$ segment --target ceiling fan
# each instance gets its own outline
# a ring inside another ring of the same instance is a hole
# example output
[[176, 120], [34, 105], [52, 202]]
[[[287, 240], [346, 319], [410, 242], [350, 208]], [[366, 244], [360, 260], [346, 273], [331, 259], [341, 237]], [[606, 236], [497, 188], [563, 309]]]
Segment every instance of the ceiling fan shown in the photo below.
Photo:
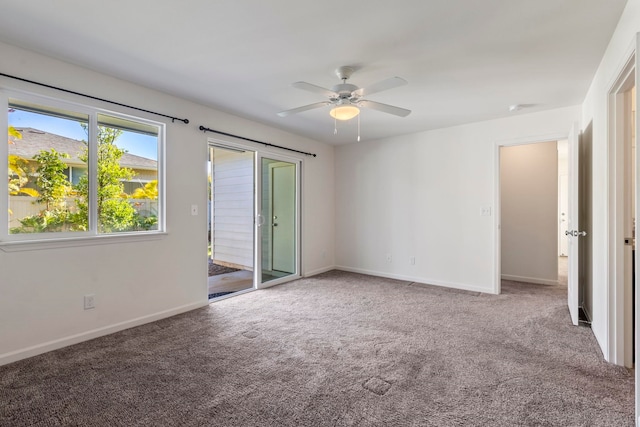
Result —
[[337, 120], [350, 120], [358, 115], [361, 107], [368, 108], [402, 117], [409, 115], [411, 110], [406, 109], [365, 99], [363, 97], [379, 92], [401, 86], [406, 85], [407, 81], [399, 77], [392, 77], [376, 83], [366, 88], [362, 88], [346, 82], [355, 71], [352, 67], [342, 66], [337, 69], [336, 74], [343, 82], [328, 89], [302, 81], [292, 83], [293, 87], [326, 96], [328, 100], [315, 103], [279, 112], [279, 116], [283, 117], [309, 110], [331, 105], [330, 115]]

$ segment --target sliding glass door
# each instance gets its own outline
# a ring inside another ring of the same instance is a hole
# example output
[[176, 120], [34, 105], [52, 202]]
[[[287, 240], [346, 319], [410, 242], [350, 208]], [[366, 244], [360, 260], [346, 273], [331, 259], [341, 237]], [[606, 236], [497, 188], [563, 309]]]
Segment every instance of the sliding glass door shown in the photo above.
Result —
[[281, 283], [283, 278], [299, 277], [298, 261], [299, 243], [298, 215], [299, 211], [298, 178], [298, 163], [280, 158], [266, 157], [260, 156], [260, 171], [261, 193], [260, 208], [258, 225], [261, 238], [260, 247], [260, 262], [261, 268], [259, 284]]
[[300, 277], [300, 202], [300, 160], [262, 152], [241, 144], [210, 140], [209, 157], [210, 235], [209, 258], [209, 299], [225, 297], [238, 292], [275, 285]]

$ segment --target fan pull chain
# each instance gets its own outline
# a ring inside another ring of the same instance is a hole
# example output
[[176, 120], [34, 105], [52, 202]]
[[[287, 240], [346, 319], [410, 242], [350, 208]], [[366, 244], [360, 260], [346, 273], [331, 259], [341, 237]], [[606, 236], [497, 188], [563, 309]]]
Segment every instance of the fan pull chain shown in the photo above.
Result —
[[337, 135], [337, 120], [338, 119], [334, 118], [334, 135]]
[[358, 125], [357, 123], [358, 129], [357, 142], [360, 142], [360, 114], [358, 114]]

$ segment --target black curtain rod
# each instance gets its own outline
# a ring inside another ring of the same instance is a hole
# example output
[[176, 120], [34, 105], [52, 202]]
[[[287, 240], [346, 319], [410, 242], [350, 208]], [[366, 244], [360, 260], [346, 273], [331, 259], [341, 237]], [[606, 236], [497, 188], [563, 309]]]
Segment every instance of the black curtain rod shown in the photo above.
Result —
[[120, 106], [125, 107], [136, 110], [171, 119], [173, 123], [177, 120], [186, 124], [190, 123], [188, 119], [183, 119], [148, 110], [113, 101], [93, 96], [62, 88], [38, 82], [10, 75], [4, 73], [0, 73], [0, 77], [1, 76], [41, 86], [76, 95], [100, 101], [109, 103]]
[[290, 151], [295, 152], [306, 155], [316, 157], [317, 155], [315, 154], [281, 146], [268, 143], [232, 134], [207, 128], [201, 125], [199, 129], [204, 132], [210, 132], [219, 134], [252, 142], [260, 144], [267, 146], [274, 147]]

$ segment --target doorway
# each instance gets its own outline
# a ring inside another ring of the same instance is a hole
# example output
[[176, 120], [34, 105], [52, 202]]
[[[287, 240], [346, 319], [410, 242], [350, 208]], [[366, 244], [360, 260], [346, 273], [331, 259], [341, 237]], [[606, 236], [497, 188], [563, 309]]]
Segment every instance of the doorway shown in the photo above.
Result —
[[[560, 243], [557, 233], [560, 228], [558, 220], [558, 203], [559, 181], [557, 141], [566, 139], [568, 144], [568, 194], [569, 203], [566, 233], [569, 237], [567, 267], [567, 295], [570, 317], [574, 325], [579, 325], [580, 301], [590, 300], [590, 295], [580, 294], [579, 283], [591, 275], [584, 275], [591, 270], [591, 238], [587, 239], [583, 245], [582, 262], [580, 262], [580, 241], [590, 233], [591, 191], [591, 159], [581, 160], [590, 149], [579, 152], [579, 130], [576, 122], [568, 135], [561, 135], [546, 142], [518, 142], [496, 145], [497, 206], [496, 233], [496, 272], [495, 291], [500, 294], [501, 279], [540, 284], [557, 284], [560, 278], [558, 264], [562, 267], [564, 263], [559, 264], [558, 250]], [[514, 211], [509, 215], [520, 223], [515, 232], [513, 226], [503, 212], [505, 208], [505, 191], [515, 192], [517, 202], [512, 204]], [[530, 201], [520, 190], [518, 181], [530, 187], [531, 193], [535, 195], [544, 188], [547, 196], [523, 210], [523, 206]], [[542, 147], [547, 144], [546, 157], [539, 153], [519, 153], [520, 160], [507, 159], [506, 154], [512, 149], [524, 147], [532, 151], [535, 146]], [[516, 168], [528, 172], [530, 176], [514, 180], [502, 173], [515, 164]], [[532, 167], [530, 162], [541, 156], [553, 159]], [[528, 247], [520, 250], [527, 241], [536, 242], [536, 248]], [[586, 221], [583, 216], [581, 225], [578, 215], [582, 210], [588, 211]], [[535, 222], [523, 223], [522, 218], [537, 217]], [[581, 182], [580, 191], [588, 193], [589, 197], [579, 197], [579, 186]], [[583, 225], [589, 228], [589, 233], [582, 229]], [[540, 211], [544, 203], [546, 210]], [[544, 233], [543, 237], [535, 233]], [[551, 171], [545, 175], [544, 170]], [[551, 181], [545, 183], [545, 178]]]
[[257, 289], [275, 285], [300, 277], [300, 208], [300, 169], [302, 161], [271, 153], [266, 153], [251, 147], [225, 141], [209, 140], [209, 250], [209, 299], [220, 299]]
[[548, 141], [525, 144], [502, 146], [499, 149], [500, 232], [501, 264], [500, 276], [502, 280], [549, 285], [558, 285], [558, 149], [556, 141]]
[[635, 362], [635, 309], [636, 305], [635, 278], [636, 253], [635, 249], [636, 235], [637, 200], [636, 193], [638, 186], [636, 168], [638, 154], [636, 148], [636, 121], [637, 109], [635, 77], [635, 54], [629, 60], [610, 93], [609, 105], [611, 126], [610, 131], [610, 164], [609, 191], [612, 196], [609, 208], [609, 232], [610, 266], [609, 287], [611, 318], [614, 319], [610, 332], [609, 361], [633, 369]]
[[209, 299], [221, 298], [254, 288], [254, 198], [254, 152], [227, 146], [209, 145], [208, 175], [209, 201], [209, 239], [208, 252], [209, 266], [208, 289]]

